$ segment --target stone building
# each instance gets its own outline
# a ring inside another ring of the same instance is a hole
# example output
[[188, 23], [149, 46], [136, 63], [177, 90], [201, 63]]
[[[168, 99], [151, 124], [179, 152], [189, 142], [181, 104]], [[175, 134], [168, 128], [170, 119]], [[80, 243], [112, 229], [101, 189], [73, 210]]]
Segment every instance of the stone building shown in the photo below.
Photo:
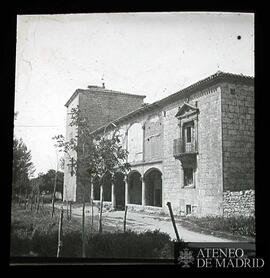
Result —
[[[77, 105], [83, 108], [94, 134], [99, 134], [106, 128], [109, 133], [116, 125], [122, 137], [122, 143], [129, 153], [128, 162], [132, 165], [131, 170], [126, 177], [119, 173], [106, 194], [105, 201], [114, 207], [123, 207], [128, 204], [129, 209], [140, 210], [168, 211], [166, 203], [171, 202], [175, 214], [182, 215], [190, 214], [198, 216], [217, 215], [254, 214], [254, 77], [221, 72], [217, 73], [169, 96], [151, 104], [143, 104], [144, 97], [107, 90], [101, 87], [91, 87], [87, 90], [77, 90], [66, 104], [69, 113], [71, 108]], [[64, 200], [81, 201], [81, 185], [76, 183], [76, 176], [71, 173], [71, 163], [66, 163], [64, 185]], [[94, 200], [98, 201], [100, 197], [100, 187], [95, 183], [91, 193]], [[67, 119], [67, 138], [73, 137], [73, 131]]]

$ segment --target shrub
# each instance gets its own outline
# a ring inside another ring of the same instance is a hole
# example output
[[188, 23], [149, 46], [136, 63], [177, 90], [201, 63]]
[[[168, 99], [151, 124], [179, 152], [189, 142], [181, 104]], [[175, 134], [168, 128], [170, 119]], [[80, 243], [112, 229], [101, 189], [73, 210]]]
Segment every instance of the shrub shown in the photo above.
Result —
[[[86, 244], [86, 256], [92, 258], [173, 258], [173, 243], [170, 239], [169, 235], [156, 231], [152, 232], [148, 231], [144, 233], [137, 233], [130, 231], [122, 232], [95, 234], [87, 239]], [[53, 231], [52, 233], [46, 233], [43, 231], [36, 231], [32, 238], [29, 233], [27, 237], [23, 236], [18, 233], [13, 233], [11, 237], [11, 256], [28, 256], [32, 253], [42, 257], [55, 257], [57, 250], [57, 231]], [[62, 257], [81, 257], [81, 234], [77, 232], [72, 231], [63, 235], [63, 240]]]
[[87, 257], [100, 258], [173, 258], [173, 243], [170, 239], [170, 236], [157, 230], [154, 231], [149, 231], [142, 233], [137, 233], [132, 231], [111, 233], [95, 234], [92, 239], [89, 239], [86, 250]]
[[255, 229], [255, 217], [250, 216], [248, 217], [242, 216], [224, 217], [212, 216], [208, 216], [206, 217], [199, 218], [195, 217], [191, 217], [190, 220], [198, 225], [198, 226], [212, 230], [223, 231], [229, 232], [235, 235], [246, 236], [255, 237], [256, 234]]
[[[97, 233], [90, 234], [89, 221], [86, 225], [86, 256], [92, 258], [173, 258], [173, 244], [169, 235], [158, 230], [141, 233], [130, 231], [123, 232], [119, 231], [113, 233], [105, 232], [101, 234]], [[49, 210], [37, 213], [22, 210], [13, 212], [11, 230], [11, 256], [29, 256], [52, 257], [56, 257], [58, 238], [58, 218], [57, 214], [52, 218]], [[61, 256], [66, 257], [80, 257], [82, 244], [81, 239], [81, 219], [73, 217], [71, 221], [67, 221], [64, 216], [63, 225], [63, 244]]]

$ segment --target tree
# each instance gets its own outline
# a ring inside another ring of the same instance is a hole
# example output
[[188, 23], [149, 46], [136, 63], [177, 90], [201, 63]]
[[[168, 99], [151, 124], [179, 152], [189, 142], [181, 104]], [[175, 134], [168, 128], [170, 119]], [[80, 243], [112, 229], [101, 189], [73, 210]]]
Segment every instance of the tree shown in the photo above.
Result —
[[26, 190], [29, 186], [29, 179], [33, 174], [35, 170], [34, 171], [34, 166], [32, 162], [31, 161], [32, 157], [31, 156], [31, 151], [28, 150], [22, 139], [18, 139], [14, 137], [13, 142], [13, 159], [12, 188], [13, 193], [18, 194], [22, 189]]
[[[30, 180], [33, 181], [37, 184], [39, 184], [40, 193], [41, 192], [52, 193], [54, 188], [54, 183], [56, 171], [53, 169], [49, 169], [46, 174], [42, 173], [39, 173], [38, 177]], [[57, 176], [56, 191], [61, 192], [63, 195], [63, 189], [64, 173], [60, 171], [57, 171]]]
[[[86, 188], [87, 180], [90, 180], [91, 187], [93, 178], [97, 177], [99, 178], [101, 189], [106, 184], [105, 180], [112, 177], [114, 173], [120, 171], [124, 173], [130, 169], [130, 165], [126, 161], [128, 153], [122, 146], [120, 143], [119, 134], [118, 130], [116, 129], [110, 133], [106, 132], [106, 127], [102, 135], [96, 136], [91, 132], [86, 119], [81, 111], [77, 108], [72, 109], [70, 114], [71, 118], [70, 127], [74, 126], [76, 129], [76, 136], [68, 141], [66, 141], [63, 135], [58, 135], [53, 138], [60, 150], [66, 153], [69, 159], [75, 161], [75, 173], [78, 181], [83, 184], [83, 204], [82, 227], [82, 255], [85, 256], [84, 247], [84, 233]], [[101, 191], [100, 230], [102, 231], [101, 221], [103, 198], [103, 189]], [[75, 151], [78, 155], [76, 161], [72, 155]]]

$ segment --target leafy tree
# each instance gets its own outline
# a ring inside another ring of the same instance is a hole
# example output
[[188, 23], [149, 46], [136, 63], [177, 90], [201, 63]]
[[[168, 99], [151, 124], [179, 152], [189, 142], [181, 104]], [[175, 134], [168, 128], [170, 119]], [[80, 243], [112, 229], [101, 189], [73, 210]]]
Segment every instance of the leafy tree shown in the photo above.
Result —
[[14, 137], [13, 142], [13, 180], [12, 189], [15, 194], [19, 192], [23, 189], [24, 190], [28, 188], [29, 186], [29, 179], [33, 174], [35, 170], [34, 171], [34, 166], [30, 159], [32, 159], [30, 150], [28, 150], [22, 139], [18, 139]]
[[[56, 171], [53, 169], [49, 169], [46, 174], [42, 173], [39, 173], [38, 177], [31, 179], [33, 186], [38, 185], [40, 193], [41, 192], [48, 192], [48, 190], [50, 194], [53, 193], [54, 187], [55, 177]], [[56, 187], [56, 191], [61, 192], [63, 195], [63, 187], [64, 177], [64, 173], [60, 171], [57, 171], [57, 178]]]
[[[124, 173], [130, 169], [130, 165], [126, 161], [128, 153], [122, 146], [120, 143], [120, 136], [117, 129], [111, 132], [106, 132], [106, 127], [102, 135], [96, 136], [92, 133], [82, 112], [78, 107], [72, 109], [70, 114], [71, 118], [70, 126], [76, 127], [76, 136], [68, 141], [66, 141], [63, 135], [55, 136], [56, 144], [60, 150], [66, 153], [67, 157], [75, 162], [75, 173], [78, 181], [83, 184], [83, 205], [82, 228], [82, 241], [83, 245], [82, 250], [83, 257], [85, 253], [84, 248], [84, 228], [86, 187], [87, 181], [91, 180], [91, 187], [93, 178], [98, 177], [102, 188], [108, 183], [104, 181], [112, 177], [115, 173], [120, 171]], [[102, 193], [101, 198], [100, 223], [100, 233], [102, 230], [101, 221], [103, 197], [104, 197]], [[75, 151], [78, 155], [76, 161], [72, 155]]]
[[130, 165], [126, 161], [128, 153], [122, 146], [120, 143], [120, 134], [116, 128], [111, 134], [105, 132], [101, 135], [96, 136], [91, 132], [81, 111], [77, 108], [73, 108], [71, 111], [71, 121], [70, 126], [76, 126], [77, 134], [76, 136], [68, 141], [65, 141], [64, 135], [59, 135], [52, 138], [56, 140], [56, 144], [61, 151], [66, 153], [71, 160], [72, 156], [71, 154], [74, 150], [78, 155], [78, 159], [74, 160], [75, 166], [75, 170], [78, 177], [80, 170], [89, 175], [87, 176], [97, 176], [101, 177], [109, 171], [112, 174], [119, 171], [124, 172], [130, 169]]

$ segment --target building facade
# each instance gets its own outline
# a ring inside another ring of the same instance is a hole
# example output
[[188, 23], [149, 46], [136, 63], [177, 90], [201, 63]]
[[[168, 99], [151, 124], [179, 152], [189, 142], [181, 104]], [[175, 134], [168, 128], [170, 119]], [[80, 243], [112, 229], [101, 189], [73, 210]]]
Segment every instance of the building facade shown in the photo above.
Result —
[[[93, 121], [93, 134], [98, 134], [108, 127], [108, 132], [117, 126], [122, 138], [122, 144], [129, 152], [128, 161], [131, 165], [131, 170], [126, 177], [119, 173], [106, 194], [105, 201], [114, 207], [123, 207], [128, 204], [129, 209], [140, 210], [168, 211], [166, 204], [170, 201], [175, 214], [203, 216], [210, 215], [230, 215], [241, 214], [250, 215], [254, 214], [254, 77], [218, 72], [217, 73], [161, 100], [148, 105], [143, 105], [143, 96], [126, 95], [128, 104], [124, 103], [125, 108], [130, 111], [120, 111], [121, 102], [117, 101], [118, 115], [108, 113], [108, 121], [105, 116], [98, 124], [93, 115], [94, 108], [88, 106], [86, 98], [82, 100], [82, 104], [88, 112], [88, 121]], [[80, 201], [81, 196], [80, 185], [76, 183], [76, 177], [71, 177], [70, 170], [66, 165], [64, 185], [64, 200]], [[100, 189], [97, 182], [92, 188], [92, 196], [94, 200], [98, 201], [100, 197]], [[67, 103], [68, 111], [72, 105], [78, 105], [78, 101], [74, 98]], [[113, 95], [108, 91], [103, 94], [114, 99], [117, 94]], [[72, 131], [67, 123], [67, 135]], [[85, 92], [88, 97], [90, 92]], [[106, 107], [103, 102], [101, 106]]]

